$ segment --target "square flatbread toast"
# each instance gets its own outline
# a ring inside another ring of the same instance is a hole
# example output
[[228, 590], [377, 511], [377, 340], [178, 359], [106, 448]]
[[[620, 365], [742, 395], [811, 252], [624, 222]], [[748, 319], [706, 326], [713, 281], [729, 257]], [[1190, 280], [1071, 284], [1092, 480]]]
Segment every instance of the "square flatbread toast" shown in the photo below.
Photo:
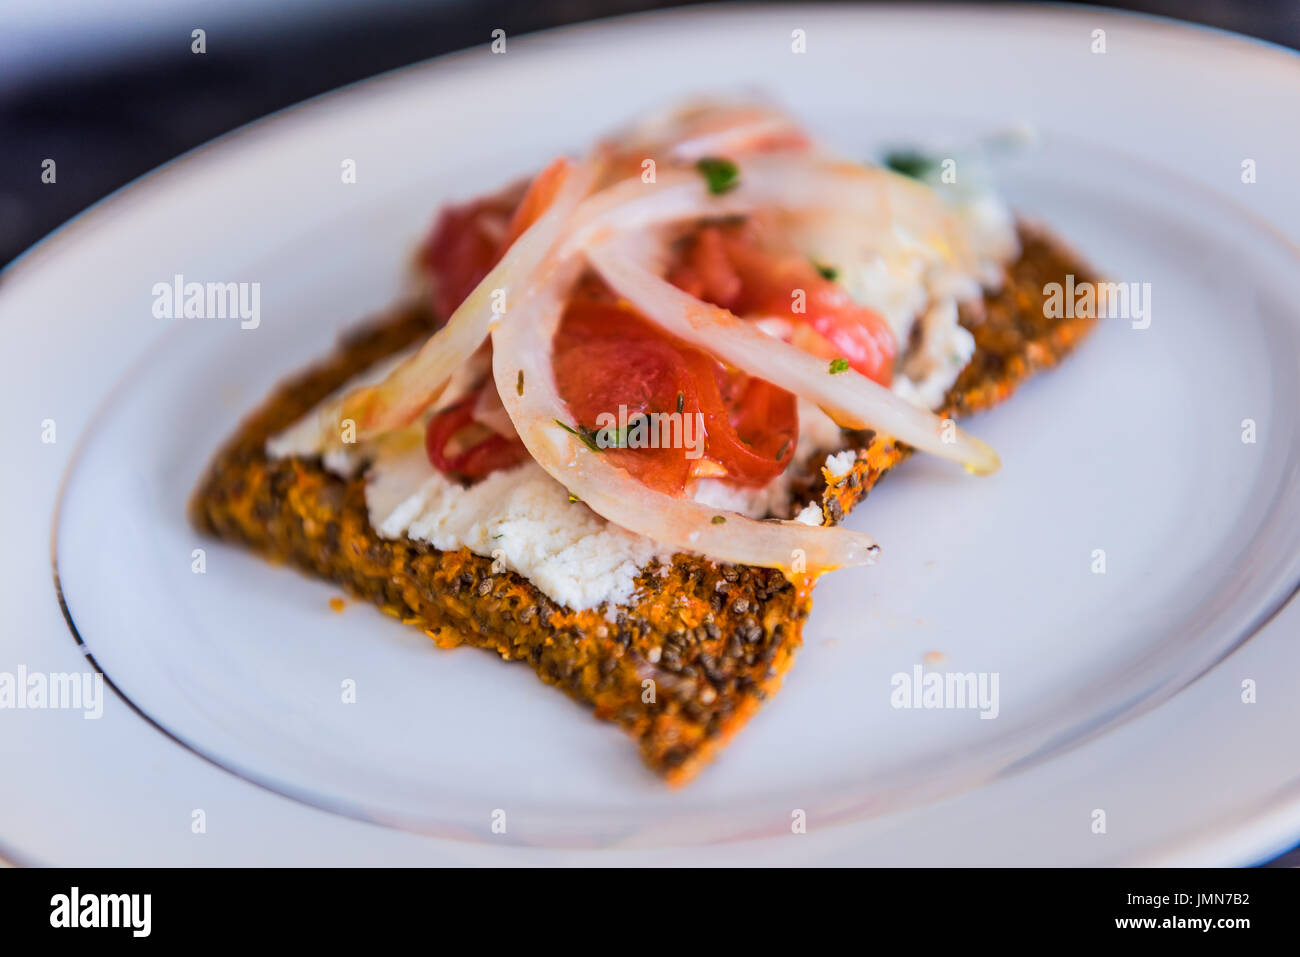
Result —
[[[467, 643], [529, 665], [538, 676], [634, 737], [646, 764], [673, 786], [689, 781], [778, 689], [793, 661], [811, 605], [812, 586], [796, 587], [778, 570], [721, 563], [690, 554], [675, 555], [669, 568], [643, 570], [634, 600], [623, 606], [574, 612], [544, 595], [526, 579], [465, 548], [446, 553], [419, 541], [383, 538], [370, 526], [363, 478], [343, 479], [324, 468], [319, 458], [268, 458], [266, 442], [366, 368], [428, 337], [438, 323], [425, 304], [404, 305], [350, 333], [326, 360], [280, 385], [219, 452], [192, 497], [191, 518], [200, 529], [338, 584], [427, 634], [443, 649]], [[1091, 328], [1090, 317], [1048, 318], [1043, 287], [1072, 273], [1078, 281], [1095, 278], [1071, 251], [1037, 228], [1020, 224], [1021, 256], [1008, 267], [1001, 289], [960, 314], [976, 341], [976, 352], [949, 392], [940, 414], [961, 418], [1006, 399], [1027, 377], [1060, 361]], [[867, 430], [843, 432], [843, 446], [857, 455], [848, 473], [833, 475], [821, 466], [827, 449], [802, 464], [794, 501], [820, 501], [826, 522], [837, 523], [911, 450], [888, 436]]]

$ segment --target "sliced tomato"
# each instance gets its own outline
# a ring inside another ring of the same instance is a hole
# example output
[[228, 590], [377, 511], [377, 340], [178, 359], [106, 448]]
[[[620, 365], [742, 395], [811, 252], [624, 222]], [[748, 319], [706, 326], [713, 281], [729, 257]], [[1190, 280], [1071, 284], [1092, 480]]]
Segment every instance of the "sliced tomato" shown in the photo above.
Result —
[[705, 227], [687, 242], [689, 252], [671, 266], [667, 277], [670, 282], [694, 296], [724, 308], [733, 309], [742, 291], [742, 279], [732, 262], [721, 229], [714, 227]]
[[423, 250], [422, 261], [434, 279], [434, 308], [439, 318], [446, 319], [477, 286], [515, 240], [547, 210], [573, 168], [572, 162], [562, 156], [550, 164], [524, 188], [516, 185], [497, 194], [443, 209]]
[[[795, 396], [769, 383], [749, 376], [664, 333], [615, 296], [604, 284], [587, 276], [578, 286], [554, 340], [553, 364], [558, 387], [575, 419], [593, 439], [595, 429], [625, 406], [627, 418], [653, 413], [701, 414], [706, 442], [702, 458], [685, 447], [605, 449], [611, 461], [653, 488], [679, 495], [694, 476], [714, 475], [743, 486], [761, 486], [780, 474], [791, 460], [799, 429]], [[878, 379], [892, 368], [892, 338], [880, 339], [878, 316], [854, 306], [845, 293], [797, 257], [772, 257], [739, 228], [706, 227], [697, 233], [669, 274], [672, 280], [695, 295], [740, 313], [787, 316], [803, 326], [802, 345], [845, 357], [855, 368]], [[529, 186], [444, 210], [424, 250], [424, 260], [435, 280], [435, 309], [445, 318], [466, 298], [514, 240], [548, 209], [572, 165], [559, 159], [536, 177]], [[525, 459], [523, 443], [491, 432], [473, 421], [475, 394], [435, 414], [426, 430], [426, 447], [433, 466], [461, 481], [472, 481]], [[809, 308], [796, 314], [792, 291], [803, 288]]]
[[796, 401], [790, 393], [724, 365], [720, 361], [665, 334], [624, 305], [609, 301], [582, 299], [570, 303], [556, 337], [553, 360], [557, 386], [578, 423], [594, 431], [603, 413], [618, 417], [620, 404], [626, 407], [628, 417], [644, 413], [681, 411], [685, 415], [701, 414], [707, 439], [701, 456], [689, 457], [685, 448], [608, 449], [612, 461], [653, 488], [679, 494], [694, 475], [713, 474], [739, 485], [761, 486], [782, 472], [790, 461], [798, 430]]
[[753, 230], [740, 227], [709, 226], [699, 230], [667, 277], [684, 290], [743, 316], [776, 316], [815, 331], [818, 337], [796, 336], [796, 344], [806, 347], [812, 342], [821, 347], [817, 352], [827, 358], [843, 358], [857, 371], [887, 386], [891, 380], [897, 347], [891, 328], [877, 312], [857, 304], [840, 285], [822, 276], [813, 264], [797, 254], [777, 254], [763, 248]]
[[555, 160], [532, 180], [512, 214], [508, 228], [498, 250], [498, 258], [530, 226], [546, 212], [554, 201], [560, 189], [573, 170], [573, 163], [564, 156]]
[[502, 194], [462, 204], [444, 207], [422, 252], [421, 261], [433, 279], [433, 304], [436, 315], [445, 320], [473, 290], [499, 259], [502, 239], [506, 234], [519, 197]]
[[670, 338], [637, 312], [631, 305], [613, 295], [603, 283], [587, 277], [567, 305], [555, 338], [555, 350], [559, 353], [587, 341], [597, 339], [610, 339], [626, 341], [666, 341]]
[[[680, 401], [684, 416], [699, 411], [698, 393], [689, 368], [675, 346], [632, 312], [612, 303], [580, 302], [570, 305], [555, 341], [553, 364], [557, 385], [576, 422], [592, 437], [600, 426], [620, 419], [620, 406], [626, 407], [626, 422], [644, 414], [676, 412]], [[681, 493], [691, 475], [692, 461], [686, 448], [610, 448], [604, 450], [610, 461], [649, 486], [673, 494]]]
[[[508, 468], [525, 460], [528, 453], [520, 440], [492, 432], [474, 421], [473, 414], [480, 394], [476, 391], [434, 414], [426, 427], [425, 446], [431, 464], [441, 472], [460, 481], [474, 482], [499, 469]], [[490, 381], [485, 387], [494, 387]]]
[[792, 460], [798, 433], [797, 403], [794, 395], [766, 381], [733, 369], [723, 369], [716, 377], [727, 416], [727, 428], [710, 428], [709, 454], [726, 468], [728, 480], [744, 485], [761, 486], [780, 474]]
[[454, 473], [472, 483], [498, 470], [511, 468], [527, 460], [529, 454], [522, 442], [516, 439], [510, 439], [496, 433], [492, 433], [468, 447], [453, 462]]

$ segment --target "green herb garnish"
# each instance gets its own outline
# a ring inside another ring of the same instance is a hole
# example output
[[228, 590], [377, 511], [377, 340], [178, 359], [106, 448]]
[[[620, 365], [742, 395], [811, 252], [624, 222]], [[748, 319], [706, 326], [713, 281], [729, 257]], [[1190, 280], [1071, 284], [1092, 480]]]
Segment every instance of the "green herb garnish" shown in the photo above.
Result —
[[522, 397], [524, 392], [524, 372], [521, 368], [518, 373], [516, 387], [517, 395]]
[[915, 150], [898, 150], [886, 154], [884, 158], [885, 165], [896, 172], [917, 179], [921, 179], [937, 165], [933, 159]]
[[566, 431], [579, 438], [591, 451], [599, 453], [604, 451], [597, 443], [591, 430], [581, 426], [576, 429], [557, 419], [553, 419], [554, 422]]
[[829, 372], [832, 374], [838, 374], [849, 370], [850, 366], [849, 362], [843, 358], [834, 358], [829, 364]]
[[705, 178], [708, 185], [709, 192], [714, 195], [720, 195], [734, 188], [739, 185], [739, 170], [737, 164], [730, 159], [715, 157], [705, 157], [697, 161], [696, 168]]
[[684, 405], [684, 393], [680, 390], [677, 395], [676, 410], [679, 414], [683, 411]]
[[815, 260], [810, 260], [821, 277], [829, 281], [836, 281], [839, 276], [839, 270], [835, 267], [821, 263]]
[[569, 491], [568, 496], [568, 502], [572, 504], [573, 503], [577, 503], [581, 501], [576, 495]]
[[711, 520], [711, 523], [717, 525], [722, 524], [726, 522], [726, 518], [721, 515], [714, 515]]
[[787, 438], [783, 443], [776, 456], [776, 460], [779, 461], [784, 458], [791, 443], [790, 439]]

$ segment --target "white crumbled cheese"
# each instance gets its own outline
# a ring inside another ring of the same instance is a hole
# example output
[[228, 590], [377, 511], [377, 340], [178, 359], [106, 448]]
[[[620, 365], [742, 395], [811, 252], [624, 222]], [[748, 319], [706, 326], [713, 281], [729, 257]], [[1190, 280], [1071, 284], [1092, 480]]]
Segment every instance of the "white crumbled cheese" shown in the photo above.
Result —
[[974, 353], [974, 337], [958, 323], [958, 303], [978, 301], [984, 289], [997, 289], [1002, 280], [1003, 266], [1018, 255], [1019, 246], [1013, 213], [990, 188], [988, 178], [976, 160], [962, 163], [965, 171], [961, 187], [933, 181], [928, 184], [943, 198], [960, 225], [977, 265], [969, 275], [948, 268], [934, 250], [896, 225], [883, 237], [873, 228], [846, 217], [834, 217], [829, 223], [818, 220], [799, 227], [798, 240], [808, 255], [837, 269], [837, 280], [853, 300], [881, 315], [893, 332], [900, 351], [891, 388], [912, 403], [931, 409], [939, 407], [951, 386]]
[[331, 473], [345, 478], [354, 475], [362, 460], [354, 452], [353, 447], [346, 446], [337, 448], [330, 448], [321, 453], [322, 466]]
[[819, 504], [815, 502], [811, 502], [795, 516], [793, 520], [798, 523], [813, 526], [819, 526], [823, 524], [823, 514]]
[[1013, 260], [1019, 255], [1020, 247], [1013, 214], [999, 197], [988, 191], [979, 191], [963, 197], [952, 205], [965, 230], [968, 241], [981, 266], [979, 280], [985, 288], [995, 289], [1000, 287], [1002, 275], [1001, 265]]
[[839, 280], [849, 294], [856, 302], [873, 310], [885, 319], [901, 349], [905, 349], [913, 320], [925, 306], [929, 294], [925, 282], [925, 265], [921, 256], [895, 254], [888, 257], [870, 250], [860, 254], [862, 259], [847, 251], [834, 260], [839, 268]]
[[836, 480], [843, 478], [850, 473], [857, 459], [857, 452], [852, 449], [847, 449], [828, 456], [824, 465], [824, 469], [831, 479]]
[[[892, 330], [899, 352], [891, 388], [912, 402], [932, 410], [941, 404], [946, 392], [970, 358], [974, 340], [958, 321], [957, 302], [978, 299], [982, 286], [976, 277], [959, 275], [933, 267], [932, 256], [909, 246], [884, 254], [859, 245], [863, 240], [841, 233], [834, 246], [815, 246], [817, 260], [833, 263], [839, 272], [838, 280], [853, 300], [881, 315]], [[925, 361], [910, 361], [919, 355]]]
[[[363, 445], [356, 451], [325, 451], [322, 462], [349, 476], [362, 456], [375, 460], [366, 475], [366, 500], [371, 526], [384, 538], [410, 537], [444, 551], [465, 547], [525, 577], [554, 600], [576, 611], [628, 603], [635, 594], [637, 576], [656, 561], [666, 571], [672, 552], [649, 539], [611, 524], [580, 503], [570, 502], [568, 491], [532, 460], [512, 469], [497, 471], [467, 488], [441, 474], [429, 462], [421, 442], [406, 447]], [[763, 488], [739, 488], [715, 479], [700, 479], [694, 491], [695, 501], [755, 517], [790, 514], [791, 484], [798, 469], [790, 469]], [[842, 444], [842, 430], [815, 405], [799, 399], [800, 433], [794, 457], [799, 463]], [[318, 409], [268, 442], [268, 455], [319, 455], [323, 436]], [[822, 525], [821, 509], [813, 502], [799, 513], [798, 522]]]
[[532, 461], [491, 474], [467, 488], [445, 477], [431, 466], [421, 448], [400, 456], [380, 460], [367, 475], [366, 497], [372, 528], [387, 538], [408, 537], [446, 551], [464, 547], [528, 578], [535, 586], [561, 604], [577, 610], [592, 609], [605, 602], [622, 605], [632, 598], [641, 569], [655, 561], [668, 562], [672, 555], [655, 542], [605, 521], [582, 504], [569, 501], [569, 492]]
[[929, 409], [937, 408], [973, 352], [973, 336], [959, 324], [957, 303], [979, 297], [981, 283], [970, 277], [928, 269], [920, 256], [897, 256], [887, 259], [874, 253], [861, 262], [837, 260], [843, 285], [855, 301], [881, 314], [890, 326], [900, 350], [891, 387], [909, 401]]
[[948, 390], [974, 354], [975, 342], [971, 333], [959, 324], [957, 303], [951, 298], [936, 300], [918, 320], [920, 331], [918, 345], [902, 358], [893, 390], [912, 403], [932, 409], [941, 405]]

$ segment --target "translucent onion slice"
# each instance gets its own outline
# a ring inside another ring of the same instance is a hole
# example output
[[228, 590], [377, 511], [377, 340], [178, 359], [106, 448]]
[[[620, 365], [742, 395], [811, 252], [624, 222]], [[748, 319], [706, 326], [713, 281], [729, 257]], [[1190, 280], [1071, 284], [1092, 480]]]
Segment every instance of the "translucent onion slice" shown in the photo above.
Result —
[[749, 156], [741, 167], [739, 185], [720, 195], [711, 194], [703, 177], [693, 169], [666, 169], [650, 184], [637, 177], [621, 181], [582, 201], [595, 177], [594, 164], [575, 165], [551, 208], [518, 240], [438, 332], [381, 383], [351, 392], [328, 414], [333, 421], [351, 418], [360, 438], [410, 423], [439, 394], [451, 372], [482, 344], [492, 323], [492, 294], [502, 288], [516, 303], [526, 297], [537, 265], [558, 241], [561, 245], [559, 261], [619, 235], [674, 221], [741, 214], [760, 208], [772, 207], [837, 216], [852, 216], [861, 236], [878, 235], [880, 244], [897, 243], [899, 231], [923, 241], [961, 269], [968, 258], [960, 230], [939, 199], [924, 187], [886, 170], [870, 169], [808, 156], [775, 154]]
[[624, 157], [665, 156], [688, 162], [707, 156], [725, 156], [735, 159], [757, 150], [806, 148], [808, 144], [806, 133], [793, 117], [771, 104], [749, 101], [702, 100], [683, 107], [677, 106], [650, 114], [640, 122], [605, 142], [613, 153]]
[[950, 423], [911, 403], [852, 369], [832, 373], [827, 361], [768, 335], [728, 311], [700, 301], [631, 260], [614, 242], [589, 249], [588, 259], [603, 279], [642, 313], [670, 333], [713, 354], [739, 368], [818, 404], [844, 428], [870, 427], [938, 456], [960, 462], [970, 471], [984, 474], [996, 471], [1001, 463], [990, 446], [966, 434]]
[[655, 183], [645, 183], [639, 178], [626, 179], [609, 186], [585, 200], [576, 211], [561, 249], [561, 258], [565, 258], [591, 245], [616, 235], [674, 222], [703, 218], [717, 218], [748, 213], [760, 206], [768, 198], [763, 192], [746, 186], [718, 195], [710, 194], [706, 181], [696, 170], [670, 169], [658, 172]]
[[638, 178], [622, 181], [579, 204], [597, 175], [593, 164], [574, 167], [550, 209], [520, 237], [441, 328], [417, 351], [377, 384], [356, 388], [322, 411], [322, 421], [330, 422], [329, 434], [338, 435], [337, 422], [351, 418], [360, 439], [409, 424], [441, 393], [452, 373], [476, 351], [487, 338], [494, 318], [492, 300], [495, 289], [506, 289], [506, 302], [525, 300], [539, 263], [557, 241], [566, 239], [561, 259], [569, 258], [596, 237], [694, 217], [741, 213], [753, 208], [748, 197], [711, 197], [698, 173], [672, 170], [662, 182], [647, 185]]
[[777, 209], [851, 223], [861, 242], [888, 250], [906, 242], [929, 250], [935, 260], [956, 271], [975, 274], [978, 266], [959, 221], [935, 193], [923, 185], [891, 171], [796, 153], [750, 155], [738, 163], [739, 173], [737, 185], [718, 196], [711, 194], [703, 177], [693, 169], [670, 168], [658, 171], [654, 184], [633, 178], [617, 182], [585, 200], [576, 211], [563, 247], [563, 256], [611, 239], [617, 235], [675, 221], [745, 214], [758, 209]]
[[559, 423], [576, 428], [554, 382], [551, 360], [551, 345], [569, 288], [581, 268], [581, 260], [571, 260], [555, 267], [549, 278], [503, 322], [492, 328], [493, 370], [497, 388], [518, 433], [531, 455], [547, 472], [596, 513], [615, 524], [671, 548], [700, 553], [712, 559], [781, 569], [790, 575], [803, 574], [814, 576], [835, 568], [873, 563], [879, 549], [869, 536], [838, 527], [811, 526], [794, 522], [760, 521], [654, 491], [616, 466]]
[[768, 198], [771, 205], [793, 212], [819, 211], [830, 219], [850, 219], [860, 237], [885, 249], [907, 244], [928, 249], [936, 260], [955, 270], [974, 274], [979, 265], [958, 218], [939, 195], [923, 184], [883, 167], [869, 167], [824, 157], [785, 154], [748, 157], [741, 169], [741, 181]]
[[357, 389], [344, 396], [337, 418], [354, 420], [359, 438], [408, 424], [437, 397], [456, 368], [468, 360], [487, 338], [494, 318], [494, 292], [504, 289], [508, 306], [510, 297], [523, 298], [540, 263], [564, 232], [568, 221], [594, 181], [596, 170], [588, 164], [573, 164], [551, 207], [511, 245], [502, 258], [441, 327], [410, 357], [378, 384]]
[[[494, 381], [490, 388], [482, 388], [473, 410], [474, 421], [507, 438], [515, 437], [514, 426], [502, 402]], [[520, 385], [517, 380], [516, 390]]]
[[691, 135], [673, 145], [669, 153], [674, 157], [688, 162], [711, 156], [724, 156], [733, 158], [744, 155], [766, 140], [774, 140], [784, 136], [793, 138], [803, 136], [802, 128], [788, 117], [775, 114], [750, 116], [732, 125]]

